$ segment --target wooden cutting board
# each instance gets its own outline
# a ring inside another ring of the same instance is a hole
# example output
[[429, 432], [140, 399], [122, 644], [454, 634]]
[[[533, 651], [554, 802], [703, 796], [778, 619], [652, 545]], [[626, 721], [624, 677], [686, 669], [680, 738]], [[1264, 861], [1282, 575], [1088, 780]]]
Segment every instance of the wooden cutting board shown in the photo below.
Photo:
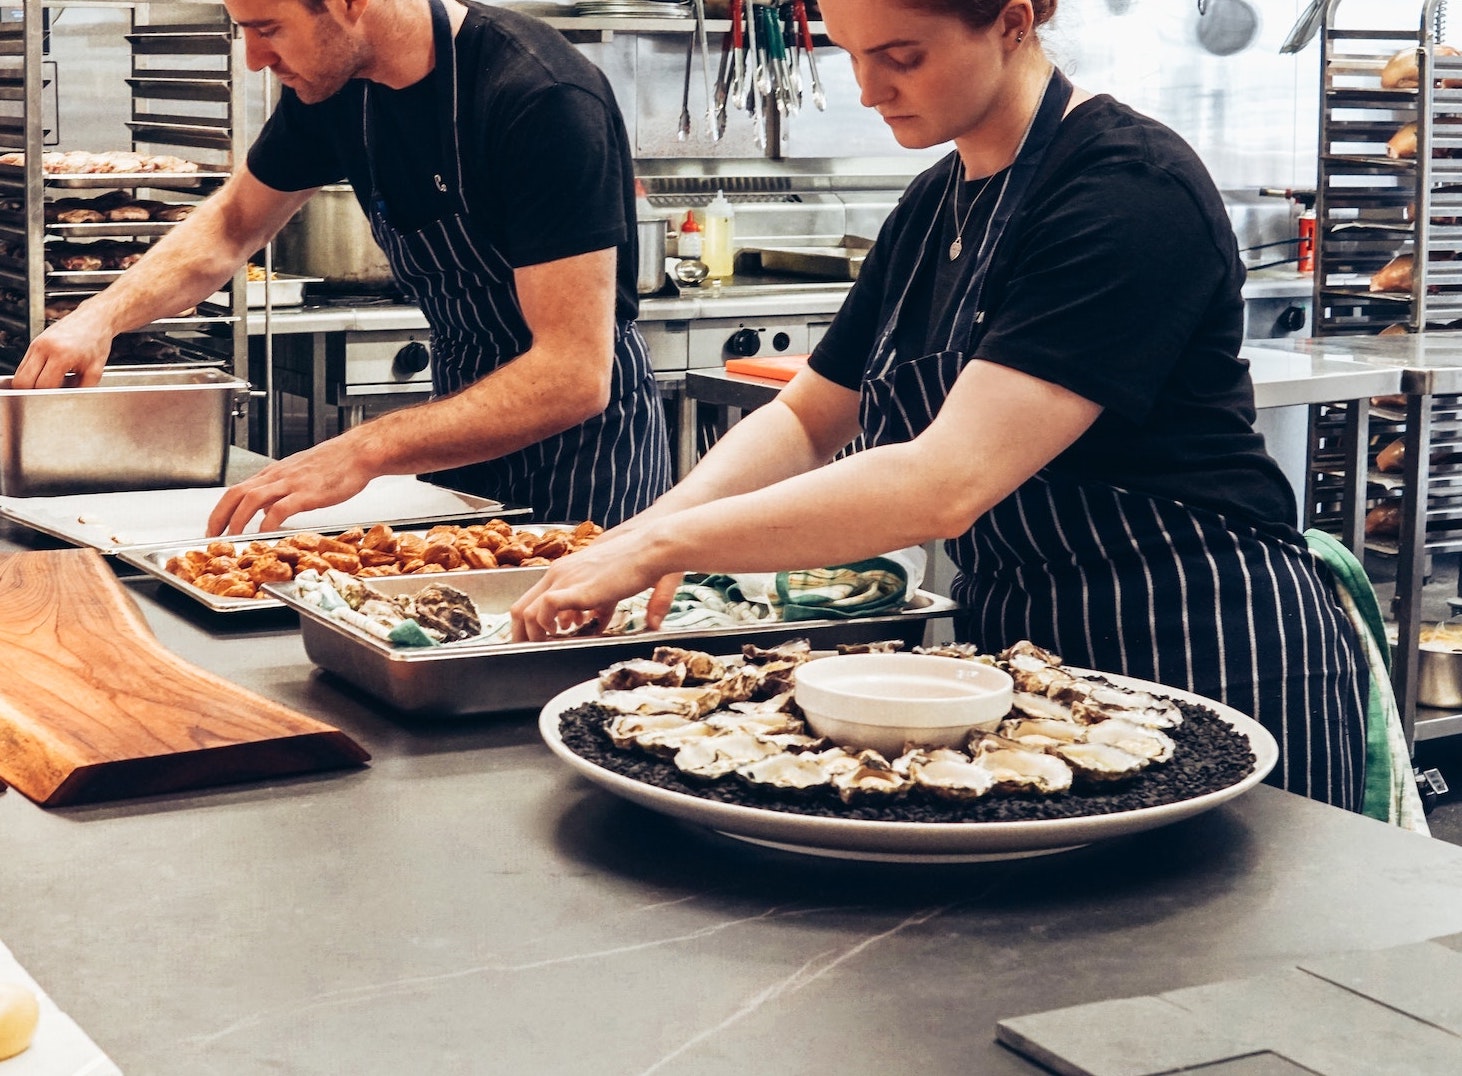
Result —
[[281, 775], [363, 765], [370, 756], [343, 732], [250, 692], [178, 658], [159, 644], [138, 609], [96, 549], [69, 549], [0, 554], [0, 753], [0, 778], [42, 806], [58, 806], [161, 793]]

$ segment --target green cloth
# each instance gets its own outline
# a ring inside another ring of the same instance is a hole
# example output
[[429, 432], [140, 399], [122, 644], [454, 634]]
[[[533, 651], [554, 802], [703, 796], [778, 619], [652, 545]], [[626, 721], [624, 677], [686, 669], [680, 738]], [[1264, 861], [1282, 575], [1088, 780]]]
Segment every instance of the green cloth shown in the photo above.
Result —
[[1327, 533], [1312, 529], [1304, 534], [1309, 549], [1329, 570], [1335, 581], [1337, 598], [1355, 628], [1367, 661], [1370, 682], [1366, 726], [1366, 751], [1362, 814], [1417, 832], [1428, 833], [1423, 808], [1412, 771], [1410, 757], [1390, 677], [1390, 649], [1379, 604], [1364, 567], [1342, 543]]

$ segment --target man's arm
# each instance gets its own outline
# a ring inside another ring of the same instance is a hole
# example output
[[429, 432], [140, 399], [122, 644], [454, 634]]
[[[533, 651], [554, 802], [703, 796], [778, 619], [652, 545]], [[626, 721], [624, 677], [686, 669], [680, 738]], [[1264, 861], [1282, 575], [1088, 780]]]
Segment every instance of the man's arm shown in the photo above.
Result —
[[192, 214], [151, 247], [147, 254], [109, 286], [35, 338], [12, 379], [15, 388], [55, 388], [67, 383], [67, 374], [75, 374], [74, 385], [86, 386], [98, 383], [114, 337], [197, 304], [224, 284], [243, 261], [265, 244], [314, 192], [281, 192], [262, 184], [245, 167]]
[[240, 533], [263, 511], [259, 530], [278, 530], [291, 515], [345, 501], [378, 475], [425, 473], [501, 457], [587, 420], [607, 407], [614, 360], [615, 249], [605, 249], [518, 269], [515, 278], [521, 309], [534, 338], [528, 350], [481, 380], [446, 398], [379, 416], [321, 444], [277, 462], [227, 491], [209, 518], [208, 533]]

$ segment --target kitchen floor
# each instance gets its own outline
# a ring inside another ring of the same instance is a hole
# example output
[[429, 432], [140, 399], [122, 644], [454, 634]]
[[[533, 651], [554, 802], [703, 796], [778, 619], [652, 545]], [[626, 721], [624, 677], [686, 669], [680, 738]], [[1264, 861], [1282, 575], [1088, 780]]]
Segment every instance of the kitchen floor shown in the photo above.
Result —
[[[1422, 741], [1417, 746], [1414, 760], [1420, 769], [1434, 768], [1442, 774], [1450, 789], [1439, 801], [1427, 817], [1432, 836], [1462, 846], [1462, 736], [1452, 736], [1440, 739]], [[1428, 620], [1444, 620], [1453, 615], [1447, 600], [1458, 595], [1459, 555], [1432, 557], [1432, 572], [1423, 591], [1423, 619]], [[1365, 566], [1375, 588], [1383, 613], [1387, 615], [1394, 592], [1395, 558], [1372, 554], [1367, 557]]]

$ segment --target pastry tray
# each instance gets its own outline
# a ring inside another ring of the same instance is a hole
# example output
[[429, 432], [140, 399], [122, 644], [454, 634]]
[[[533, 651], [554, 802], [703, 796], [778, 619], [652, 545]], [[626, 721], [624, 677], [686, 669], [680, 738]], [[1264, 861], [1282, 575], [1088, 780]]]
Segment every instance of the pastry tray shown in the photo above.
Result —
[[[227, 486], [198, 487], [42, 497], [0, 497], [0, 516], [61, 540], [113, 555], [127, 549], [187, 542], [189, 548], [206, 545], [207, 518]], [[527, 516], [529, 509], [508, 507], [495, 500], [456, 492], [409, 476], [383, 476], [371, 481], [360, 493], [335, 506], [300, 513], [292, 517], [288, 529], [245, 537], [279, 537], [304, 530], [335, 531], [381, 522], [400, 527], [457, 520]]]
[[[617, 661], [650, 655], [657, 644], [721, 653], [737, 652], [747, 642], [765, 648], [790, 639], [808, 638], [816, 649], [899, 638], [907, 646], [922, 644], [929, 620], [952, 616], [963, 607], [950, 599], [920, 589], [900, 612], [865, 617], [770, 622], [677, 632], [643, 632], [629, 635], [573, 637], [533, 643], [460, 643], [424, 648], [394, 647], [299, 600], [293, 583], [267, 584], [264, 588], [299, 613], [301, 633], [307, 656], [319, 667], [404, 713], [423, 719], [444, 719], [469, 714], [537, 709], [569, 686], [597, 677], [600, 670]], [[469, 594], [484, 615], [504, 612], [548, 569], [526, 568], [378, 578], [369, 581], [373, 587], [390, 594], [408, 593], [429, 583], [444, 582]]]
[[[170, 559], [191, 550], [204, 548], [212, 538], [193, 538], [188, 540], [152, 546], [123, 548], [115, 552], [117, 559], [198, 602], [213, 612], [231, 614], [283, 608], [287, 603], [276, 596], [265, 596], [268, 586], [256, 597], [226, 597], [210, 593], [167, 571], [166, 566]], [[363, 521], [351, 525], [340, 524], [327, 528], [300, 528], [257, 535], [236, 536], [226, 539], [242, 545], [256, 538], [273, 541], [309, 529], [331, 536], [337, 535], [350, 526], [372, 526], [372, 522]], [[466, 574], [467, 570], [458, 569], [443, 573], [427, 573], [404, 576], [373, 577], [363, 580], [375, 586], [386, 580], [450, 580]], [[513, 523], [515, 530], [540, 533], [553, 529], [571, 529], [575, 524], [529, 524]], [[537, 576], [545, 569], [539, 567], [527, 568], [503, 567], [485, 570], [487, 574], [527, 572]], [[377, 520], [391, 525], [398, 535], [414, 533], [425, 537], [426, 529], [416, 530], [388, 520]], [[512, 522], [515, 509], [489, 513], [490, 518], [500, 518]], [[424, 524], [450, 522], [449, 518], [416, 521]], [[464, 519], [460, 513], [450, 519]], [[528, 510], [515, 510], [522, 515]]]

